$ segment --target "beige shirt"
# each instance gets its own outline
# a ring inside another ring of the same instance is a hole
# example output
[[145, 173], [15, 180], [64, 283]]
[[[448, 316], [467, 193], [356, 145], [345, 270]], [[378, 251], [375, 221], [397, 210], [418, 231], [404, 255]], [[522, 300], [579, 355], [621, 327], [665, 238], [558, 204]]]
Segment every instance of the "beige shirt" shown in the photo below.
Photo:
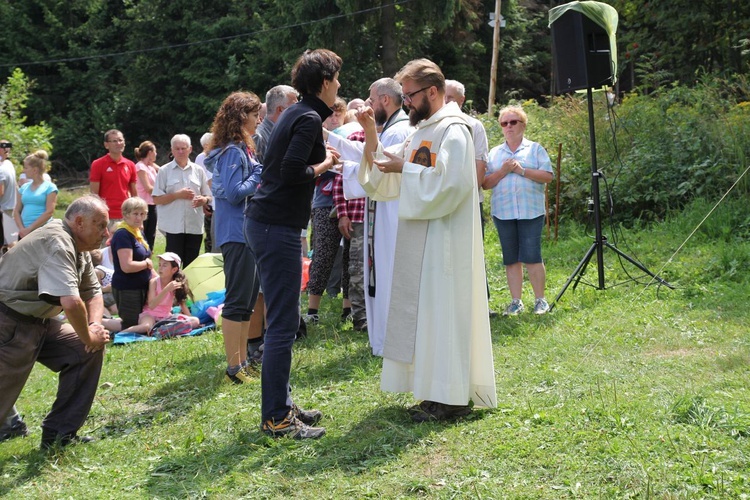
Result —
[[[204, 168], [190, 161], [184, 169], [180, 167], [173, 161], [161, 167], [157, 175], [152, 195], [154, 197], [176, 192], [186, 187], [191, 188], [196, 195], [211, 196]], [[192, 200], [178, 199], [167, 204], [157, 205], [158, 227], [163, 232], [173, 234], [202, 234], [204, 222], [203, 207], [192, 207]]]
[[43, 227], [34, 231], [24, 238], [0, 259], [0, 302], [22, 314], [40, 318], [53, 317], [61, 313], [60, 296], [79, 296], [84, 302], [102, 293], [88, 252], [78, 252], [71, 232], [64, 221], [53, 219]]

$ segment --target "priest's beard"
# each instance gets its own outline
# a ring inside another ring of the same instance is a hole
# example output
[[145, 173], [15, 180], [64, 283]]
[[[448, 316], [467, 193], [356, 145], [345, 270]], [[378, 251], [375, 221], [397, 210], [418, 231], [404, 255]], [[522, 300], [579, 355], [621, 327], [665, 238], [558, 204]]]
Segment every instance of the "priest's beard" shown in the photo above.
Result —
[[387, 113], [385, 109], [381, 107], [378, 107], [380, 108], [374, 110], [374, 118], [377, 126], [384, 126], [388, 119], [388, 117]]
[[410, 107], [409, 118], [411, 126], [415, 126], [421, 121], [427, 118], [429, 118], [431, 109], [429, 103], [426, 99], [422, 99], [418, 107]]

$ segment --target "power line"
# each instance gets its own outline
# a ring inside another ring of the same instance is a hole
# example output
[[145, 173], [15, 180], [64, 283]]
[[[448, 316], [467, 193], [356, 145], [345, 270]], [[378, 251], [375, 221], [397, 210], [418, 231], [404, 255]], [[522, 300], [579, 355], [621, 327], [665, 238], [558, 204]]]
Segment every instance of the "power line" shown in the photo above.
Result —
[[233, 35], [202, 40], [141, 49], [84, 56], [51, 59], [40, 61], [29, 61], [0, 64], [0, 68], [46, 65], [69, 62], [75, 62], [98, 59], [104, 59], [174, 49], [207, 44], [260, 35], [317, 24], [382, 10], [389, 7], [410, 3], [416, 0], [397, 0], [392, 3], [360, 10], [350, 13], [345, 13], [329, 16], [325, 18], [291, 24], [274, 28], [270, 28]]

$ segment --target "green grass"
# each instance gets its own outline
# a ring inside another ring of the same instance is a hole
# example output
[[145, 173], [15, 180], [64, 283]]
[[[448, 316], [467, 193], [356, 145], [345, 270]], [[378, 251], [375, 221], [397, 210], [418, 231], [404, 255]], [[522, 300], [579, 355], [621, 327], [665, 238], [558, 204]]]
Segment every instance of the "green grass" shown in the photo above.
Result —
[[[36, 366], [18, 404], [34, 434], [0, 445], [0, 494], [12, 498], [546, 498], [747, 498], [750, 490], [750, 344], [748, 313], [747, 241], [696, 236], [670, 262], [666, 262], [691, 231], [694, 220], [677, 218], [651, 228], [625, 232], [620, 248], [639, 256], [652, 271], [661, 269], [677, 290], [631, 283], [600, 291], [583, 285], [569, 290], [551, 314], [540, 318], [531, 314], [491, 320], [499, 406], [495, 411], [477, 411], [469, 418], [449, 424], [411, 424], [403, 408], [413, 402], [410, 396], [379, 391], [381, 359], [370, 356], [366, 337], [337, 322], [341, 299], [323, 298], [321, 324], [295, 346], [292, 377], [295, 402], [323, 410], [327, 436], [313, 443], [266, 439], [259, 431], [260, 383], [240, 388], [223, 383], [224, 348], [220, 334], [108, 348], [99, 391], [84, 431], [100, 439], [50, 456], [38, 452], [39, 424], [53, 401], [57, 377], [41, 366]], [[563, 227], [559, 243], [545, 242], [549, 297], [554, 297], [592, 242], [581, 227]], [[501, 310], [508, 299], [496, 235], [488, 225], [486, 248], [493, 309]], [[606, 280], [609, 286], [627, 278], [611, 251], [605, 253]], [[594, 266], [584, 276], [589, 282], [597, 279]], [[527, 284], [524, 298], [529, 305], [533, 296]]]

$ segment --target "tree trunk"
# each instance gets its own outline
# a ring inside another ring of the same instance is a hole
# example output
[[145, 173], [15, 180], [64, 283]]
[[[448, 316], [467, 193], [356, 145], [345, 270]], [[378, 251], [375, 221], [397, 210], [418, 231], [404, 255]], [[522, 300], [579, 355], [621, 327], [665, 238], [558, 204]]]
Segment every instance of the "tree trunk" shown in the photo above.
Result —
[[396, 22], [395, 21], [395, 7], [392, 2], [390, 5], [384, 7], [381, 12], [381, 32], [382, 54], [381, 65], [384, 76], [392, 77], [400, 68], [399, 62], [397, 56], [398, 52], [397, 37], [395, 31]]

